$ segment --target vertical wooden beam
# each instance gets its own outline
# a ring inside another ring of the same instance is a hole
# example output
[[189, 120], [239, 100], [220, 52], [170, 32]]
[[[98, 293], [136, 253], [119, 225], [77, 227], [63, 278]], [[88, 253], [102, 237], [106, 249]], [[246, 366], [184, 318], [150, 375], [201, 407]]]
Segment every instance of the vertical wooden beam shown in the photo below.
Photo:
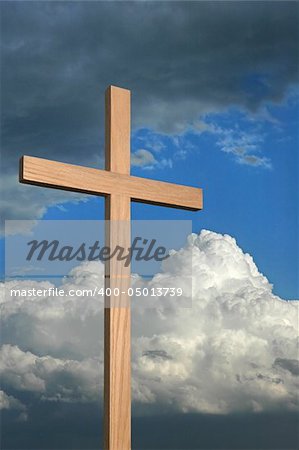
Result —
[[105, 113], [106, 117], [105, 124], [106, 135], [105, 148], [105, 162], [106, 170], [122, 174], [130, 174], [130, 124], [131, 120], [130, 115], [130, 91], [125, 89], [120, 88], [113, 86], [109, 86], [106, 91], [105, 101], [106, 103], [106, 109]]
[[[130, 265], [126, 265], [124, 261], [118, 261], [113, 258], [105, 264], [105, 287], [111, 289], [113, 295], [105, 298], [104, 355], [104, 450], [130, 450], [131, 444], [131, 328], [129, 299], [127, 292], [130, 285]], [[121, 88], [109, 87], [106, 94], [106, 169], [117, 173], [130, 174], [130, 92]], [[117, 245], [127, 249], [130, 245], [130, 197], [118, 194], [113, 194], [106, 197], [105, 211], [106, 225], [106, 245], [114, 249]], [[115, 288], [120, 291], [118, 296], [113, 293]]]

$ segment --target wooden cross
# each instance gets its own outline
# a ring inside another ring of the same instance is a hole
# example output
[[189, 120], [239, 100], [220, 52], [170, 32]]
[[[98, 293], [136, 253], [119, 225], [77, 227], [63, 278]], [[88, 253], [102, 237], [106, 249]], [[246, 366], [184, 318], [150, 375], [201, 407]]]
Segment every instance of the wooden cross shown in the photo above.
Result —
[[[20, 164], [20, 182], [30, 184], [91, 194], [105, 197], [105, 216], [108, 226], [106, 230], [106, 245], [112, 249], [118, 245], [126, 249], [130, 247], [130, 201], [147, 203], [191, 210], [202, 210], [202, 189], [195, 188], [130, 176], [130, 90], [109, 86], [106, 92], [105, 119], [106, 123], [105, 138], [105, 170], [101, 170], [27, 156], [22, 156]], [[131, 376], [130, 307], [127, 292], [130, 281], [130, 267], [125, 267], [123, 262], [112, 259], [105, 266], [105, 285], [112, 288], [119, 287], [120, 296], [105, 298], [104, 332], [104, 450], [129, 450], [131, 446]]]

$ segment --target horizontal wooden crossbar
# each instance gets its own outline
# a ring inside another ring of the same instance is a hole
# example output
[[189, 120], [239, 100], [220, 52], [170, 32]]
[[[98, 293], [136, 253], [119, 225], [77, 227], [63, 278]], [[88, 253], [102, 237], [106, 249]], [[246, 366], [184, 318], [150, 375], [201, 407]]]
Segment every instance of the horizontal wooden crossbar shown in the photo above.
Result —
[[104, 170], [63, 163], [45, 159], [27, 156], [22, 156], [20, 163], [20, 183], [32, 184], [65, 190], [87, 193], [101, 196], [105, 196], [115, 194], [128, 196], [134, 201], [191, 210], [199, 210], [203, 208], [202, 191], [200, 188], [196, 188], [127, 175]]

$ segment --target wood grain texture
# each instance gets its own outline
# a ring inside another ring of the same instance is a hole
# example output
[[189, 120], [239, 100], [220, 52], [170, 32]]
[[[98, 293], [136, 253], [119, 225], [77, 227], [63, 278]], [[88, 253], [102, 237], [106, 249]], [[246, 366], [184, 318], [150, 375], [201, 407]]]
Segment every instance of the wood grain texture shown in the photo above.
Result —
[[178, 208], [182, 209], [197, 210], [202, 209], [202, 189], [169, 183], [122, 174], [91, 168], [74, 165], [38, 158], [27, 156], [23, 156], [21, 160], [20, 178], [20, 182], [73, 191], [88, 193], [96, 195], [105, 196], [112, 194], [128, 196], [134, 201]]
[[[104, 416], [105, 450], [129, 450], [131, 446], [131, 347], [130, 337], [131, 333], [130, 298], [127, 294], [130, 283], [130, 266], [125, 266], [124, 261], [118, 261], [114, 257], [105, 264], [105, 288], [119, 289], [120, 295], [112, 295], [105, 298], [105, 328], [104, 365]], [[107, 221], [106, 238], [106, 245], [113, 249], [117, 246], [127, 249], [130, 245], [130, 197], [111, 195], [106, 199], [105, 212]]]
[[[105, 288], [111, 288], [112, 295], [105, 298], [105, 312], [104, 379], [104, 450], [130, 450], [131, 444], [131, 315], [128, 292], [130, 285], [130, 265], [126, 266], [125, 261], [119, 261], [114, 257], [105, 263]], [[130, 92], [121, 88], [109, 87], [106, 93], [106, 134], [105, 139], [106, 169], [116, 174], [129, 176], [130, 170]], [[118, 246], [127, 250], [131, 245], [130, 226], [130, 217], [131, 201], [130, 196], [123, 192], [116, 192], [112, 188], [106, 198], [105, 207], [106, 231], [105, 235], [106, 245], [112, 249]], [[115, 288], [119, 291], [119, 296], [113, 293]]]
[[105, 168], [107, 170], [121, 174], [130, 174], [130, 91], [128, 90], [113, 86], [109, 86], [106, 91], [105, 98], [105, 128], [106, 132], [105, 145]]

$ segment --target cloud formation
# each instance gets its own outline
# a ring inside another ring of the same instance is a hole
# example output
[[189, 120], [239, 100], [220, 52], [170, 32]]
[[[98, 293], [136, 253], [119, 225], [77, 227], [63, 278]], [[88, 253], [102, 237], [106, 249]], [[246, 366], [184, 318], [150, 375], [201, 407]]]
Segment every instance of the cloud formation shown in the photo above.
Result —
[[[297, 53], [298, 49], [298, 5], [293, 3], [269, 5], [265, 3], [257, 3], [254, 8], [249, 4], [214, 3], [162, 4], [158, 8], [153, 4], [129, 4], [99, 3], [87, 4], [79, 2], [73, 5], [44, 3], [36, 6], [9, 4], [2, 5], [3, 14], [2, 47], [4, 66], [2, 83], [7, 87], [4, 92], [6, 124], [11, 126], [19, 124], [23, 133], [31, 133], [33, 124], [40, 131], [31, 136], [31, 142], [37, 144], [37, 134], [52, 136], [52, 152], [65, 141], [65, 133], [70, 132], [71, 136], [80, 131], [81, 137], [87, 139], [87, 128], [91, 137], [95, 137], [99, 126], [99, 116], [102, 106], [99, 101], [101, 87], [113, 83], [132, 88], [135, 94], [134, 106], [137, 123], [167, 130], [176, 129], [183, 121], [187, 121], [199, 112], [230, 105], [239, 105], [255, 109], [267, 99], [277, 101], [283, 97], [288, 87], [298, 81]], [[72, 138], [75, 152], [81, 145]], [[47, 123], [37, 115], [46, 113]], [[71, 129], [75, 122], [78, 130]], [[59, 135], [62, 141], [54, 139]]]
[[16, 420], [20, 422], [21, 421], [26, 421], [28, 417], [27, 413], [27, 409], [25, 405], [20, 401], [11, 395], [7, 395], [3, 390], [0, 390], [0, 413], [4, 410], [9, 411], [13, 411], [13, 413], [16, 413]]
[[[91, 166], [103, 166], [104, 90], [110, 83], [133, 89], [133, 125], [135, 129], [145, 126], [159, 132], [174, 134], [183, 133], [200, 115], [212, 112], [220, 112], [232, 105], [248, 111], [256, 111], [268, 101], [281, 102], [291, 87], [298, 82], [298, 21], [299, 9], [297, 2], [255, 2], [254, 6], [249, 2], [164, 2], [160, 4], [139, 2], [78, 2], [68, 3], [42, 2], [35, 4], [28, 2], [2, 2], [1, 53], [1, 78], [2, 164], [7, 180], [3, 215], [8, 218], [32, 219], [19, 199], [15, 176], [19, 155], [27, 154]], [[26, 190], [36, 207], [34, 217], [40, 217], [45, 206], [51, 203], [52, 195], [45, 198], [40, 190], [30, 191]], [[268, 164], [265, 159], [246, 155], [241, 162], [255, 166]], [[65, 194], [59, 192], [54, 195], [58, 203], [65, 200]]]
[[145, 149], [140, 149], [138, 150], [132, 154], [131, 160], [131, 164], [134, 166], [146, 168], [150, 168], [156, 165], [158, 162], [155, 158], [153, 154], [149, 151]]
[[0, 355], [1, 363], [0, 370], [2, 383], [17, 391], [28, 391], [32, 393], [39, 394], [42, 400], [69, 402], [88, 402], [92, 401], [96, 398], [99, 391], [99, 365], [97, 361], [93, 359], [88, 359], [81, 361], [54, 358], [50, 356], [46, 356], [40, 357], [28, 351], [22, 351], [19, 347], [10, 345], [2, 345]]
[[216, 138], [216, 145], [220, 150], [233, 156], [236, 161], [240, 164], [256, 167], [262, 167], [268, 169], [272, 168], [271, 160], [260, 153], [265, 140], [265, 135], [259, 131], [261, 120], [256, 123], [252, 119], [247, 121], [242, 117], [243, 122], [248, 126], [248, 121], [251, 126], [249, 130], [245, 130], [240, 127], [239, 123], [235, 124], [226, 124], [226, 126], [215, 125], [213, 122], [213, 115], [207, 120], [200, 120], [195, 123], [195, 129], [199, 134], [208, 133], [212, 135]]
[[149, 151], [145, 149], [140, 149], [138, 150], [132, 154], [131, 158], [131, 162], [132, 166], [140, 167], [146, 170], [151, 170], [155, 168], [164, 169], [162, 168], [168, 167], [172, 168], [172, 160], [169, 158], [163, 158], [159, 161], [156, 159], [152, 152]]
[[[199, 235], [190, 235], [186, 246], [164, 261], [163, 270], [148, 283], [134, 274], [133, 287], [183, 287], [183, 298], [155, 297], [148, 308], [145, 298], [137, 297], [132, 300], [132, 339], [133, 353], [132, 358], [134, 411], [139, 414], [160, 412], [194, 412], [224, 414], [243, 411], [253, 412], [297, 409], [298, 366], [296, 340], [298, 336], [298, 303], [285, 301], [272, 294], [272, 285], [258, 270], [250, 255], [243, 253], [232, 237], [203, 230]], [[4, 395], [9, 396], [13, 391], [15, 399], [23, 392], [31, 393], [35, 399], [67, 402], [94, 402], [102, 395], [103, 375], [103, 299], [88, 297], [10, 298], [9, 289], [17, 286], [46, 288], [50, 283], [22, 281], [18, 282], [11, 281], [2, 286], [1, 309], [2, 324], [1, 373]], [[63, 284], [64, 289], [100, 287], [103, 282], [103, 266], [95, 261], [75, 267]], [[192, 285], [185, 263], [192, 258]]]

